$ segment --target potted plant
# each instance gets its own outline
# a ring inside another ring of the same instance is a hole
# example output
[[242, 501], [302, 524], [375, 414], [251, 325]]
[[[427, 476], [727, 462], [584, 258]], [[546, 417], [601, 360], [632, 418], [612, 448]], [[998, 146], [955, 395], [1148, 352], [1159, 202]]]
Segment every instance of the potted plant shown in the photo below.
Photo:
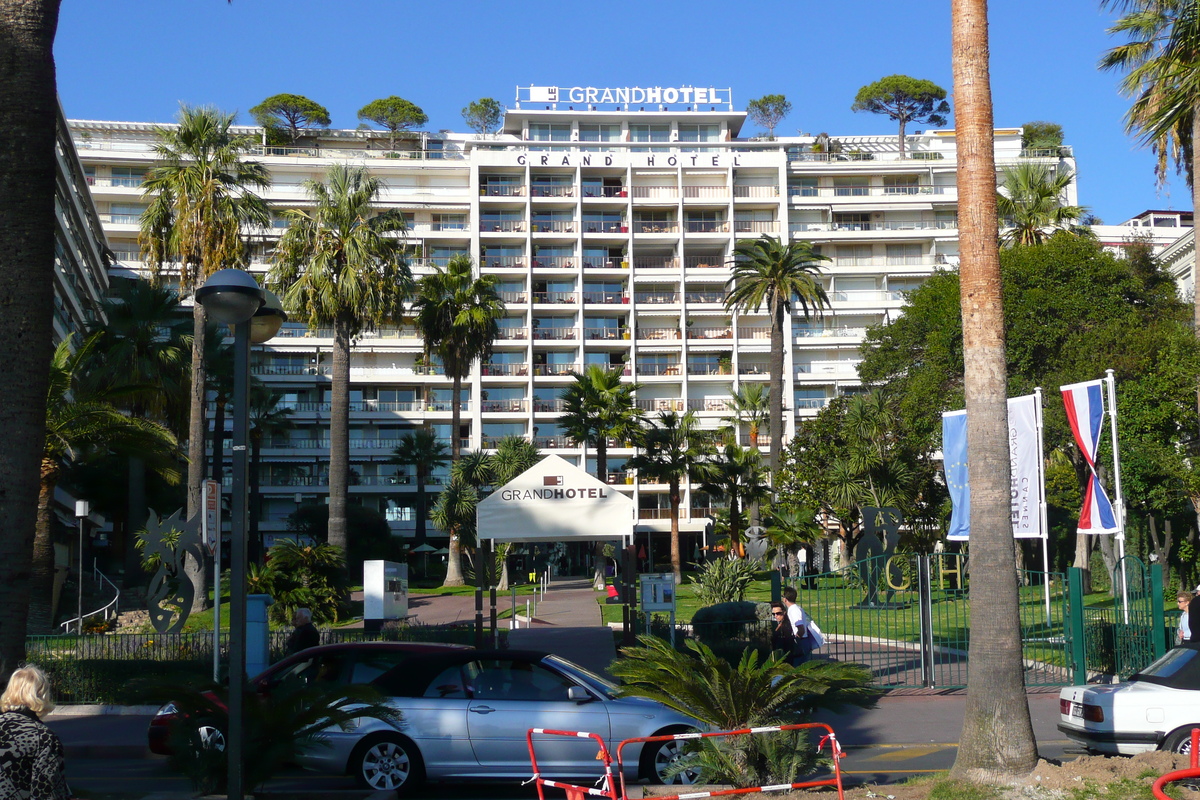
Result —
[[718, 359], [718, 374], [727, 375], [732, 373], [732, 358], [731, 354], [721, 354]]

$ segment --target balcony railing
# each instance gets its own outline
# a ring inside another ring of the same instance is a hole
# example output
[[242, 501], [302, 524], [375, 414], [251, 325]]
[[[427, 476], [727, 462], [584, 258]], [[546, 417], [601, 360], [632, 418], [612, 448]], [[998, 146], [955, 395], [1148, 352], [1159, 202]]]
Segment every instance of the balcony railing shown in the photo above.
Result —
[[524, 185], [512, 183], [482, 183], [480, 189], [480, 195], [490, 197], [503, 197], [524, 196], [526, 192]]
[[719, 363], [715, 364], [707, 362], [689, 362], [687, 366], [689, 376], [710, 376], [731, 375], [733, 371], [731, 364], [723, 364]]
[[313, 375], [330, 375], [330, 369], [329, 365], [283, 364], [259, 364], [251, 366], [251, 372], [255, 375], [278, 376]]
[[583, 291], [582, 296], [584, 304], [629, 304], [629, 295], [622, 292], [590, 291]]
[[648, 399], [640, 399], [636, 401], [636, 405], [639, 410], [651, 412], [681, 412], [685, 410], [685, 400], [678, 398], [652, 398]]
[[679, 362], [662, 364], [660, 363], [646, 363], [637, 365], [637, 371], [640, 376], [677, 376], [681, 374], [682, 366]]
[[556, 233], [574, 233], [576, 230], [576, 223], [572, 220], [566, 220], [540, 219], [535, 217], [531, 223], [531, 230], [535, 233], [543, 233], [547, 232]]
[[709, 327], [703, 327], [689, 326], [687, 329], [687, 339], [728, 339], [732, 338], [732, 332], [731, 328], [727, 326]]
[[767, 221], [751, 220], [735, 220], [734, 225], [734, 233], [778, 233], [778, 222], [774, 220]]
[[542, 184], [534, 183], [530, 188], [530, 193], [532, 197], [575, 197], [575, 191], [573, 184]]
[[637, 338], [640, 340], [672, 340], [680, 338], [680, 330], [676, 327], [639, 327], [637, 330]]
[[[446, 222], [439, 220], [435, 220], [429, 224], [428, 230], [435, 231], [461, 231], [465, 232], [471, 230], [471, 226], [467, 221]], [[423, 230], [425, 226], [419, 225], [410, 225], [408, 230]]]
[[679, 224], [673, 221], [651, 222], [635, 221], [634, 230], [636, 233], [649, 234], [662, 234], [679, 233]]
[[309, 157], [357, 159], [368, 158], [438, 160], [460, 160], [466, 157], [463, 151], [442, 149], [420, 150], [377, 150], [334, 148], [317, 148], [286, 146], [266, 146], [258, 145], [250, 147], [248, 151], [250, 155], [276, 157]]
[[634, 199], [646, 199], [657, 200], [674, 199], [678, 197], [678, 188], [674, 185], [670, 186], [632, 186]]
[[628, 329], [623, 329], [612, 327], [586, 327], [584, 330], [584, 340], [621, 340], [630, 338]]
[[820, 375], [835, 374], [855, 375], [860, 360], [815, 360], [806, 364], [801, 362], [795, 366], [798, 374]]
[[578, 262], [573, 257], [567, 256], [535, 256], [532, 263], [534, 268], [556, 268], [571, 269], [575, 267]]
[[640, 304], [673, 304], [679, 302], [680, 296], [678, 292], [635, 292], [635, 301]]
[[713, 303], [724, 303], [727, 295], [724, 291], [716, 290], [710, 291], [689, 291], [685, 292], [685, 301], [690, 304]]
[[535, 327], [532, 332], [532, 338], [535, 340], [573, 340], [577, 338], [577, 331], [576, 327], [555, 326], [557, 327]]
[[679, 260], [674, 257], [663, 257], [639, 257], [634, 261], [636, 269], [679, 269]]
[[739, 436], [739, 444], [744, 447], [750, 446], [754, 446], [762, 448], [770, 447], [771, 439], [770, 435], [760, 432], [757, 437], [757, 441], [752, 444], [750, 433], [741, 433]]
[[528, 338], [528, 329], [524, 327], [512, 327], [510, 328], [501, 328], [497, 330], [497, 340], [516, 340]]
[[534, 364], [534, 375], [541, 376], [567, 376], [579, 369], [578, 364], [572, 363], [556, 363], [552, 364]]
[[529, 374], [528, 369], [528, 365], [523, 363], [485, 363], [481, 365], [481, 374], [485, 376], [524, 376]]
[[559, 449], [575, 447], [576, 446], [573, 440], [566, 436], [534, 436], [533, 442], [536, 447], [547, 449]]
[[689, 255], [685, 257], [685, 264], [688, 269], [728, 268], [729, 264], [722, 256], [710, 255]]
[[788, 186], [789, 197], [832, 197], [865, 196], [890, 197], [925, 195], [944, 195], [956, 193], [956, 186], [919, 184], [918, 185], [884, 186]]
[[729, 187], [722, 184], [720, 185], [687, 185], [683, 186], [683, 195], [685, 199], [710, 199], [727, 198], [729, 195]]
[[502, 291], [498, 292], [500, 299], [506, 303], [524, 303], [528, 302], [528, 297], [527, 293], [522, 291], [518, 292]]
[[794, 398], [794, 406], [797, 412], [804, 410], [810, 410], [822, 408], [828, 404], [831, 398]]
[[512, 268], [523, 269], [526, 264], [525, 256], [484, 256], [482, 259], [484, 268]]
[[622, 221], [592, 221], [584, 220], [582, 227], [583, 233], [602, 233], [613, 234], [628, 233], [628, 225]]
[[768, 186], [758, 185], [742, 185], [734, 184], [734, 198], [777, 198], [779, 195], [779, 186], [773, 185]]
[[867, 290], [841, 290], [826, 293], [831, 302], [844, 302], [863, 303], [897, 301], [904, 301], [905, 291], [879, 290]]
[[771, 333], [770, 328], [754, 327], [744, 327], [738, 326], [738, 339], [765, 340], [769, 340]]
[[533, 303], [557, 303], [568, 304], [577, 302], [577, 295], [573, 292], [567, 292], [557, 291], [549, 292], [545, 291], [537, 292], [532, 293]]
[[623, 198], [628, 196], [628, 192], [624, 187], [616, 186], [606, 186], [591, 184], [584, 184], [582, 187], [582, 193], [584, 198]]
[[728, 221], [688, 220], [685, 223], [685, 231], [688, 233], [729, 233], [729, 225]]
[[797, 338], [853, 338], [860, 339], [865, 336], [867, 328], [863, 327], [855, 327], [843, 326], [841, 327], [815, 328], [793, 328], [793, 336]]
[[524, 412], [528, 410], [528, 401], [523, 399], [516, 400], [484, 400], [480, 401], [480, 408], [482, 412], [503, 413], [509, 413]]
[[738, 375], [754, 376], [769, 375], [769, 365], [765, 363], [746, 363], [744, 362], [739, 364]]
[[583, 262], [584, 269], [610, 269], [627, 268], [629, 263], [626, 259], [620, 258], [594, 258], [585, 256]]
[[480, 221], [480, 231], [484, 233], [512, 233], [525, 231], [525, 220], [489, 220], [485, 218]]
[[701, 399], [689, 399], [687, 402], [687, 410], [691, 411], [710, 412], [726, 412], [730, 410], [729, 399], [721, 398], [705, 398]]
[[535, 411], [547, 413], [559, 413], [565, 411], [565, 401], [560, 399], [535, 399], [533, 402]]
[[633, 471], [611, 471], [606, 473], [604, 479], [607, 484], [614, 485], [628, 485], [633, 484], [635, 475]]

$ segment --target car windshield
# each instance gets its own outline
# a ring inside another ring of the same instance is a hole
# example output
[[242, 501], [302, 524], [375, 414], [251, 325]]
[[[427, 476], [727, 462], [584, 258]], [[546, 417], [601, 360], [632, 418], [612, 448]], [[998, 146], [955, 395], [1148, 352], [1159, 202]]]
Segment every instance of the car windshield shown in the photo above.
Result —
[[549, 655], [545, 660], [558, 669], [610, 699], [616, 699], [618, 687], [607, 679], [576, 664], [564, 660], [554, 655]]
[[1173, 649], [1144, 669], [1130, 677], [1131, 682], [1139, 681], [1182, 689], [1200, 689], [1200, 650], [1190, 646], [1184, 646]]

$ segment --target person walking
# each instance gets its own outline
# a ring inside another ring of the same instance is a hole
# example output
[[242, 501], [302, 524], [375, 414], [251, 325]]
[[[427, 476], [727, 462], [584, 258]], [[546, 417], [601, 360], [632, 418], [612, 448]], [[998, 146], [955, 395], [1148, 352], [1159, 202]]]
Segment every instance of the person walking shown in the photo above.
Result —
[[793, 626], [788, 618], [786, 609], [782, 603], [773, 603], [771, 607], [771, 613], [775, 624], [771, 634], [771, 643], [772, 651], [783, 651], [786, 655], [786, 660], [790, 661], [794, 648], [795, 639]]
[[786, 616], [793, 629], [794, 635], [794, 643], [791, 657], [788, 662], [795, 667], [806, 661], [814, 648], [813, 641], [809, 629], [811, 618], [797, 602], [798, 594], [794, 587], [789, 586], [783, 589], [782, 595], [783, 603], [786, 608]]
[[38, 667], [26, 666], [15, 671], [10, 678], [6, 689], [0, 697], [0, 800], [68, 800], [72, 797], [65, 778], [65, 754], [60, 738], [40, 720], [40, 715], [50, 712], [54, 707], [49, 679]]
[[1178, 626], [1177, 635], [1177, 644], [1191, 640], [1191, 633], [1189, 623], [1189, 608], [1191, 601], [1195, 598], [1195, 594], [1182, 589], [1177, 595], [1177, 605], [1182, 611]]
[[292, 621], [294, 629], [286, 641], [286, 654], [291, 655], [320, 644], [320, 635], [312, 621], [312, 612], [306, 608], [296, 608], [293, 614]]

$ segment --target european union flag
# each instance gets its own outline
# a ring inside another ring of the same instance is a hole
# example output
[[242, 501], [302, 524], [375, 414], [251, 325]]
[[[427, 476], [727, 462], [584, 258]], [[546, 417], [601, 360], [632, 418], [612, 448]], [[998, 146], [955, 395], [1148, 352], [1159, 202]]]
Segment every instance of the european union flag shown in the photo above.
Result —
[[967, 419], [966, 410], [943, 413], [943, 462], [946, 481], [952, 504], [952, 513], [947, 540], [968, 541], [970, 525], [970, 492], [968, 474], [967, 443]]

